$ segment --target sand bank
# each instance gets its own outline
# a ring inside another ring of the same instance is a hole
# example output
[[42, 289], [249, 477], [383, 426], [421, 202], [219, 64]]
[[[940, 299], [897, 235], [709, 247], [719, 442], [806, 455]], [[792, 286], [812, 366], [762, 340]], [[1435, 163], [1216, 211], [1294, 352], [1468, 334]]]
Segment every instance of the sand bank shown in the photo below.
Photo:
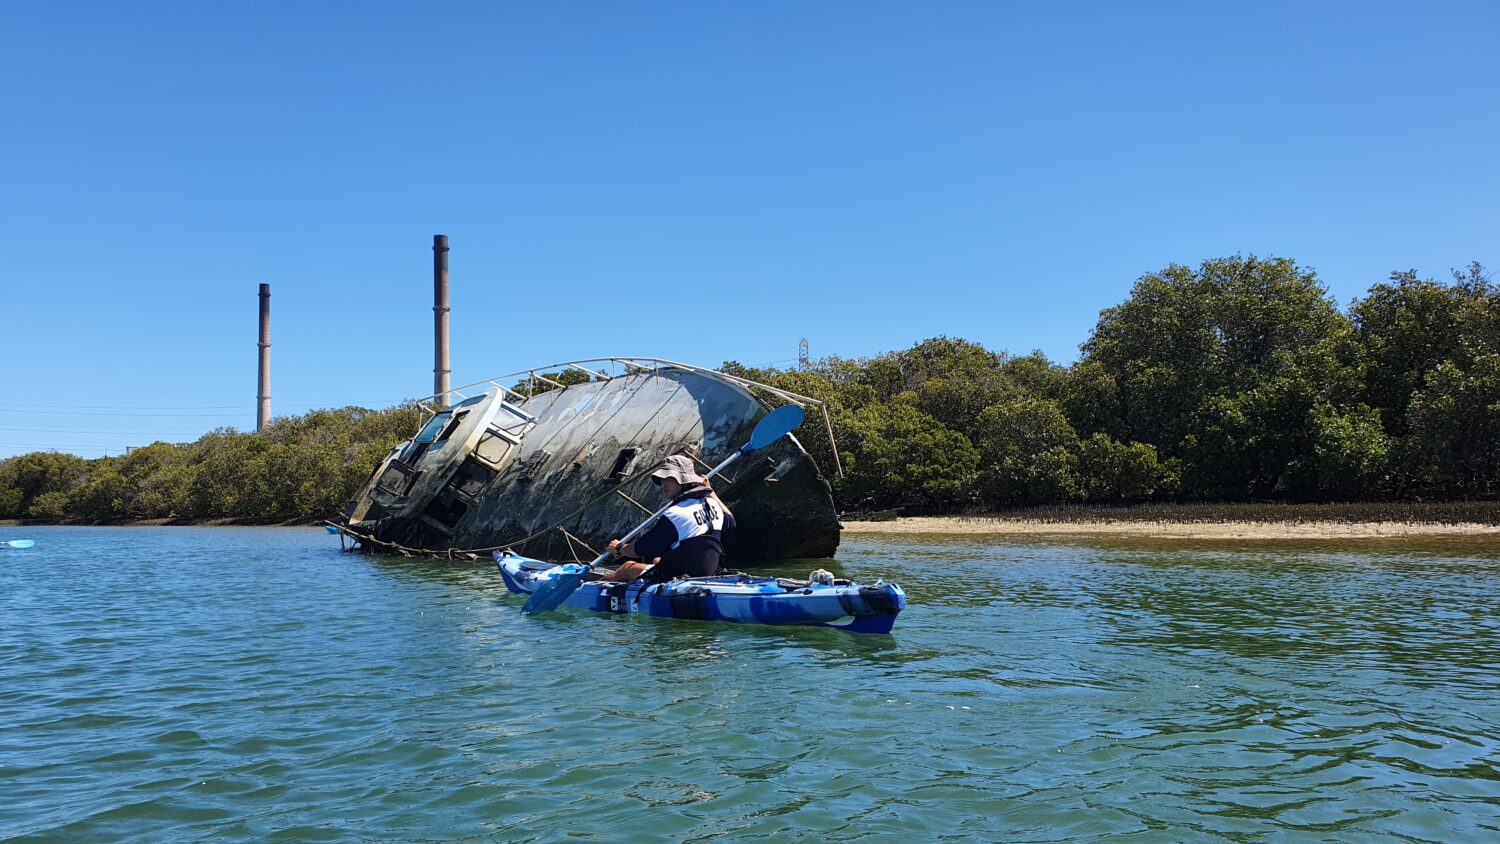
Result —
[[1086, 536], [1157, 537], [1203, 539], [1344, 539], [1435, 536], [1472, 536], [1493, 535], [1500, 539], [1500, 525], [1472, 523], [1362, 522], [1249, 522], [1121, 521], [1098, 520], [1061, 522], [998, 517], [949, 516], [922, 516], [883, 521], [844, 521], [844, 532], [848, 534], [923, 534], [957, 536]]

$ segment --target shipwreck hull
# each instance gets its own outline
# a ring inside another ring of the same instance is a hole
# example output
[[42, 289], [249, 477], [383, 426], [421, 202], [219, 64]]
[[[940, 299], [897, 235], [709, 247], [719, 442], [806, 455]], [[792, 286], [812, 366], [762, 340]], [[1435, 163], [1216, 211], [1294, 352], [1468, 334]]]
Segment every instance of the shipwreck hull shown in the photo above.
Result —
[[[648, 473], [668, 454], [691, 454], [704, 474], [743, 444], [769, 407], [740, 384], [694, 368], [662, 367], [566, 386], [525, 398], [499, 387], [462, 401], [432, 417], [418, 436], [397, 449], [377, 469], [347, 513], [346, 527], [355, 535], [373, 539], [372, 545], [441, 553], [505, 548], [549, 560], [585, 559], [638, 524], [663, 502]], [[839, 524], [829, 484], [799, 442], [790, 435], [769, 448], [743, 457], [715, 479], [715, 488], [734, 511], [740, 528], [725, 540], [731, 563], [833, 555], [839, 543]]]

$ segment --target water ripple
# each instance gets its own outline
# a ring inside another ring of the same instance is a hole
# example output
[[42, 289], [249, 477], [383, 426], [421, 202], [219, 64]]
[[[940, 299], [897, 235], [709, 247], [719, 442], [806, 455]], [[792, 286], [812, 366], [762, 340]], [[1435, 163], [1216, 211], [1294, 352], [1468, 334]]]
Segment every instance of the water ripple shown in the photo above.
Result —
[[914, 598], [894, 637], [557, 614], [526, 619], [485, 567], [341, 555], [322, 533], [303, 529], [34, 529], [38, 547], [0, 563], [0, 838], [34, 841], [709, 840], [1069, 840], [1111, 838], [1484, 840], [1500, 831], [1500, 565], [1494, 551], [1460, 544], [1202, 547], [1138, 542], [1110, 545], [859, 539], [844, 546], [837, 568], [864, 579], [897, 579]]

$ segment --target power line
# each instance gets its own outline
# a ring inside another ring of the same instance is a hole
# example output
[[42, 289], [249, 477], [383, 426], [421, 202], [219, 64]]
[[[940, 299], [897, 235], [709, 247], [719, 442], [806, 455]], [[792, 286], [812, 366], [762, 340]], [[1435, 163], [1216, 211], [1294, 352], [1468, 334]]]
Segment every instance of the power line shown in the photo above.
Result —
[[[184, 409], [197, 410], [226, 409], [231, 410], [244, 408], [246, 404], [224, 405], [106, 405], [102, 404], [70, 405], [47, 403], [42, 404], [10, 402], [0, 405], [0, 409], [11, 408], [23, 408], [56, 409], [56, 408], [106, 410], [114, 409], [125, 410], [161, 410]], [[341, 405], [328, 402], [308, 403], [299, 404], [278, 402], [277, 406], [295, 408], [340, 407], [352, 404], [358, 405], [381, 404], [393, 405], [399, 404], [399, 400], [394, 402], [346, 402]]]
[[0, 443], [0, 447], [11, 448], [52, 449], [80, 449], [101, 450], [105, 451], [121, 449], [125, 446], [115, 445], [104, 446], [91, 444], [68, 444], [50, 443], [46, 444], [24, 443]]
[[231, 409], [243, 407], [243, 405], [120, 405], [91, 404], [87, 405], [70, 405], [51, 403], [27, 403], [9, 402], [4, 407], [29, 408], [41, 408], [45, 409], [58, 408], [87, 409], [201, 409]]
[[0, 426], [0, 431], [59, 434], [68, 434], [81, 433], [85, 434], [126, 435], [179, 436], [198, 436], [206, 432], [198, 431], [166, 432], [154, 431], [121, 430], [117, 429], [111, 430], [60, 429], [27, 427], [14, 427]]
[[231, 414], [218, 413], [214, 414], [160, 413], [119, 413], [51, 410], [24, 410], [0, 408], [0, 413], [19, 413], [75, 416], [79, 415], [88, 416], [156, 417], [185, 418], [223, 418]]
[[[222, 418], [238, 414], [216, 413], [143, 413], [121, 412], [100, 412], [73, 410], [37, 409], [15, 409], [0, 407], [0, 413], [13, 413], [80, 416], [135, 417], [168, 418]], [[327, 405], [320, 405], [319, 407], [334, 409], [348, 405], [333, 406]], [[315, 407], [309, 404], [308, 406], [291, 406], [293, 407]], [[235, 406], [243, 411], [243, 406]]]

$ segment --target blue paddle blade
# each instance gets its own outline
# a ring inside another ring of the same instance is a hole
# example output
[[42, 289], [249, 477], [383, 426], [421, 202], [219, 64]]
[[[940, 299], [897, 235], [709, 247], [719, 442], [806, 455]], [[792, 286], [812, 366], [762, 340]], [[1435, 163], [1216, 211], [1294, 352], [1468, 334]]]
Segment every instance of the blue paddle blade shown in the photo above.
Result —
[[23, 549], [32, 547], [36, 544], [34, 540], [25, 539], [21, 540], [11, 540], [4, 543], [12, 548]]
[[339, 529], [333, 525], [327, 525], [325, 526], [327, 533], [335, 535], [339, 533]]
[[587, 568], [582, 572], [560, 574], [544, 583], [529, 596], [522, 608], [523, 614], [535, 614], [549, 611], [558, 607], [570, 597], [583, 581], [587, 573]]
[[762, 418], [752, 432], [750, 440], [740, 451], [744, 452], [755, 451], [767, 447], [800, 425], [804, 417], [804, 410], [798, 405], [787, 405], [773, 411]]

